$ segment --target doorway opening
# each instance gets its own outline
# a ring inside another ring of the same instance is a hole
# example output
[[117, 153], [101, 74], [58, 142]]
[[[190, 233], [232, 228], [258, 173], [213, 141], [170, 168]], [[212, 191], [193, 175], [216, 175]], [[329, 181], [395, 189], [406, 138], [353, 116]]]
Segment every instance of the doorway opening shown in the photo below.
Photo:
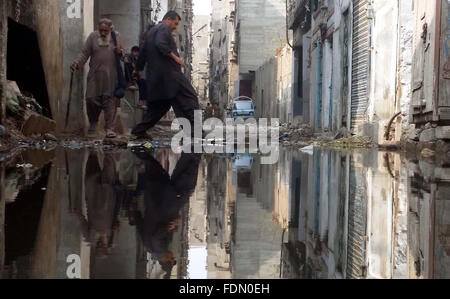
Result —
[[46, 82], [45, 75], [43, 68], [38, 39], [36, 32], [24, 25], [18, 23], [8, 18], [7, 66], [7, 80], [16, 82], [24, 96], [33, 96], [41, 107], [43, 114], [47, 117], [52, 118]]

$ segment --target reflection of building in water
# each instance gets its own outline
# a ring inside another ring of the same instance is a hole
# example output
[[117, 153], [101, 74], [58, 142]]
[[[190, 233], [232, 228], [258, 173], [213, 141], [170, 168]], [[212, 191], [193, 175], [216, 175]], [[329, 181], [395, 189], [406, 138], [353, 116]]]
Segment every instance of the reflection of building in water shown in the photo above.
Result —
[[231, 235], [230, 210], [233, 204], [235, 197], [235, 190], [230, 173], [231, 166], [226, 159], [216, 157], [212, 158], [208, 157], [207, 176], [208, 185], [207, 188], [207, 219], [208, 225], [207, 248], [208, 257], [207, 261], [208, 269], [208, 278], [213, 279], [227, 279], [231, 278], [231, 273], [230, 240]]
[[189, 263], [187, 271], [187, 277], [191, 279], [207, 279], [207, 196], [207, 164], [203, 161], [200, 166], [197, 182], [197, 186], [193, 195], [191, 196], [189, 206], [189, 216], [187, 221], [189, 232], [189, 236], [188, 238], [189, 242], [188, 259]]
[[283, 231], [283, 218], [288, 214], [289, 184], [286, 180], [283, 160], [277, 165], [260, 165], [260, 157], [243, 156], [238, 155], [234, 160], [233, 175], [236, 179], [237, 185], [237, 193], [233, 219], [233, 240], [231, 247], [233, 274], [233, 278], [243, 279], [248, 278], [278, 278], [280, 274], [280, 262]]
[[[158, 269], [152, 268], [152, 257], [143, 245], [135, 225], [135, 220], [132, 216], [133, 211], [140, 210], [144, 207], [143, 198], [134, 200], [133, 196], [137, 183], [137, 176], [141, 163], [132, 152], [105, 153], [101, 151], [91, 153], [87, 150], [75, 150], [71, 151], [57, 150], [44, 163], [37, 160], [39, 153], [31, 155], [22, 155], [24, 162], [34, 165], [32, 169], [15, 170], [10, 171], [11, 190], [20, 190], [20, 192], [10, 192], [11, 199], [7, 205], [7, 228], [6, 235], [11, 237], [6, 242], [1, 238], [1, 248], [8, 245], [2, 252], [2, 277], [45, 278], [68, 278], [67, 271], [69, 264], [66, 259], [73, 254], [81, 258], [81, 278], [161, 278], [164, 273], [157, 274]], [[172, 235], [171, 246], [179, 266], [172, 273], [172, 277], [185, 277], [187, 260], [187, 222]], [[177, 155], [159, 155], [162, 164], [172, 170], [178, 159]], [[111, 212], [112, 222], [102, 221], [111, 217], [99, 217], [100, 224], [92, 223], [89, 218], [94, 213]], [[98, 247], [97, 237], [105, 235], [105, 246]], [[104, 228], [108, 230], [110, 223], [113, 232], [104, 234], [99, 230]], [[54, 161], [52, 167], [41, 168], [50, 160]], [[182, 210], [182, 219], [187, 220], [188, 210]], [[92, 187], [103, 189], [101, 193], [95, 193]], [[112, 209], [103, 209], [106, 203]], [[92, 194], [98, 194], [93, 202]], [[99, 171], [93, 171], [92, 164]], [[88, 167], [88, 158], [92, 161]], [[8, 258], [4, 259], [4, 251]], [[94, 236], [94, 242], [89, 236]], [[2, 187], [2, 200], [4, 192]], [[98, 209], [93, 209], [96, 204]]]
[[316, 150], [312, 156], [302, 154], [292, 160], [294, 172], [292, 177], [293, 197], [290, 204], [290, 212], [289, 229], [285, 234], [282, 254], [283, 278], [431, 278], [449, 277], [448, 239], [450, 211], [447, 202], [450, 176], [447, 168], [425, 162], [407, 162], [397, 154], [376, 152], [356, 153], [352, 155], [341, 153]]
[[[449, 163], [405, 157], [395, 153], [368, 151], [353, 153], [316, 150], [311, 154], [282, 151], [278, 165], [261, 165], [257, 155], [251, 163], [219, 157], [205, 156], [197, 177], [198, 184], [189, 202], [178, 211], [182, 221], [170, 237], [169, 247], [178, 263], [171, 273], [172, 279], [203, 275], [212, 278], [346, 278], [450, 278], [450, 207], [448, 200], [450, 185]], [[165, 273], [158, 262], [144, 245], [136, 226], [136, 211], [145, 211], [144, 197], [134, 196], [139, 174], [143, 172], [142, 163], [133, 153], [125, 151], [113, 154], [100, 151], [96, 152], [98, 172], [93, 172], [105, 190], [94, 203], [101, 205], [107, 203], [106, 192], [116, 192], [113, 212], [119, 223], [116, 234], [108, 234], [106, 254], [98, 256], [98, 242], [88, 242], [82, 218], [89, 222], [93, 204], [88, 179], [92, 179], [92, 169], [88, 166], [89, 150], [56, 151], [24, 153], [19, 160], [2, 165], [5, 178], [0, 177], [1, 189], [0, 225], [4, 223], [5, 235], [0, 234], [0, 261], [2, 278], [67, 278], [68, 257], [75, 254], [81, 257], [81, 278], [163, 278]], [[171, 175], [180, 157], [168, 151], [154, 151], [154, 157]], [[29, 169], [16, 168], [17, 162], [34, 165]], [[109, 170], [117, 175], [115, 180], [108, 179]], [[87, 230], [99, 227], [92, 225]]]
[[437, 166], [425, 161], [420, 162], [409, 165], [411, 187], [410, 192], [409, 207], [407, 218], [408, 235], [407, 236], [409, 252], [412, 256], [408, 256], [408, 268], [416, 276], [422, 278], [450, 278], [450, 167]]

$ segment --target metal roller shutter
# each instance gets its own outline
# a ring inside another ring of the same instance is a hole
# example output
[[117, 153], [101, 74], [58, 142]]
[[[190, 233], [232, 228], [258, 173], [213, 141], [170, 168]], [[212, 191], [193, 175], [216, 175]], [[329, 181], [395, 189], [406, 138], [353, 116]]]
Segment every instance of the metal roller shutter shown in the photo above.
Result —
[[352, 159], [350, 170], [350, 192], [348, 216], [348, 237], [346, 278], [351, 279], [360, 279], [366, 277], [366, 256], [367, 246], [366, 242], [367, 218], [367, 187], [365, 181], [363, 170], [356, 168], [353, 160]]
[[360, 123], [364, 122], [367, 111], [369, 92], [370, 51], [370, 37], [369, 30], [370, 30], [367, 12], [368, 4], [368, 0], [353, 0], [353, 29], [352, 72], [351, 103], [351, 127], [353, 131]]

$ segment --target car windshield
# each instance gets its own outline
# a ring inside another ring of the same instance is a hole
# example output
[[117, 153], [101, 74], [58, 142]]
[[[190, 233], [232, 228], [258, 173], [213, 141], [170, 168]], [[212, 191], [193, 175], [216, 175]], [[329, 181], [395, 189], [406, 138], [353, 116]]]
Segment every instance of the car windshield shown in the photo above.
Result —
[[237, 110], [252, 110], [253, 108], [253, 103], [248, 101], [243, 101], [241, 102], [236, 102], [234, 105], [234, 109]]

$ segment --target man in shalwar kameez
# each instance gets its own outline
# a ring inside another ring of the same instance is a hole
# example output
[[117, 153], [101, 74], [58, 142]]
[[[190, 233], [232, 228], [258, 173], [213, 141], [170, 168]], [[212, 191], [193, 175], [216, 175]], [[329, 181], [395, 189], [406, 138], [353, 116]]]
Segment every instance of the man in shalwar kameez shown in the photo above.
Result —
[[71, 66], [72, 71], [78, 70], [85, 65], [90, 58], [89, 68], [90, 68], [87, 80], [86, 102], [88, 118], [90, 123], [89, 134], [96, 134], [100, 113], [104, 111], [106, 137], [111, 138], [117, 137], [113, 130], [117, 107], [117, 99], [113, 96], [118, 82], [118, 78], [116, 64], [116, 53], [121, 53], [119, 37], [117, 32], [117, 47], [115, 44], [111, 33], [113, 29], [112, 21], [108, 19], [100, 19], [98, 30], [90, 34], [80, 55]]

